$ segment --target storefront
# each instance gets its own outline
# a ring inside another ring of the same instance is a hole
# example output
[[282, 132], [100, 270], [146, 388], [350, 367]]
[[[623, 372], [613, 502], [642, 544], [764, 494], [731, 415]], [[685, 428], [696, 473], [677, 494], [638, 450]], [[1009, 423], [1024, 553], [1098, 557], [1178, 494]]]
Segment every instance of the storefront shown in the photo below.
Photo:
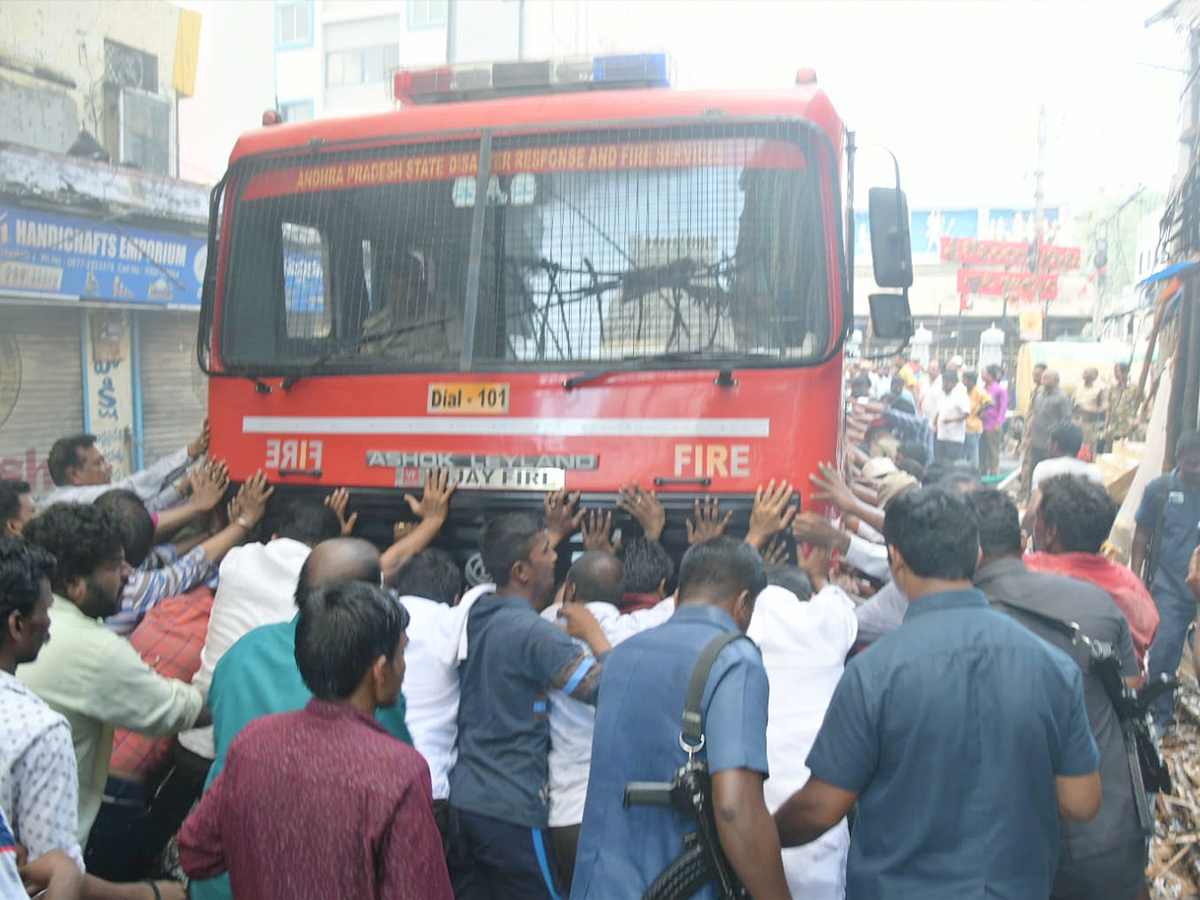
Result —
[[0, 477], [28, 479], [39, 494], [52, 486], [45, 463], [52, 443], [62, 435], [86, 431], [96, 434], [117, 475], [127, 473], [194, 438], [205, 409], [205, 385], [195, 359], [196, 326], [206, 253], [203, 223], [156, 220], [130, 215], [89, 217], [50, 209], [0, 203]]

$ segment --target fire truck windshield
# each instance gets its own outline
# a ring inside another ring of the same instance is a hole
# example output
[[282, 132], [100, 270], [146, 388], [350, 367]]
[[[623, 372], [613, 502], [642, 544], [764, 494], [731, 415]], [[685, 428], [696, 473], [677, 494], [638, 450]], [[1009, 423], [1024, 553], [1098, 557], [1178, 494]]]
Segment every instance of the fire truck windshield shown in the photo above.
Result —
[[[317, 367], [324, 373], [457, 370], [468, 351], [474, 367], [537, 368], [599, 366], [636, 357], [687, 357], [689, 367], [732, 358], [798, 365], [826, 358], [837, 340], [830, 286], [842, 277], [828, 266], [830, 242], [836, 247], [836, 168], [830, 151], [807, 126], [795, 123], [624, 129], [494, 136], [490, 143], [487, 180], [479, 180], [480, 140], [395, 144], [373, 149], [247, 160], [232, 171], [223, 208], [233, 218], [223, 252], [218, 339], [223, 369], [250, 374], [287, 374]], [[475, 333], [464, 343], [465, 312], [473, 299], [477, 309]], [[472, 238], [480, 250], [472, 278]]]

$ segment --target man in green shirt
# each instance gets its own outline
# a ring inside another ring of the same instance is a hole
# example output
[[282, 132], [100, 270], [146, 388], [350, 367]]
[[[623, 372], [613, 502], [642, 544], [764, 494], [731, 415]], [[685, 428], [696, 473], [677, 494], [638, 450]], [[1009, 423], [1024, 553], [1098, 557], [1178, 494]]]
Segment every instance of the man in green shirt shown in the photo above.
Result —
[[197, 688], [176, 679], [164, 678], [144, 662], [128, 641], [104, 627], [102, 620], [120, 610], [121, 591], [132, 570], [124, 557], [123, 532], [110, 512], [91, 506], [58, 503], [33, 520], [25, 530], [26, 539], [53, 555], [57, 561], [50, 617], [53, 637], [34, 662], [18, 667], [17, 678], [70, 723], [78, 771], [79, 793], [78, 838], [84, 845], [101, 803], [107, 777], [115, 727], [154, 736], [171, 735], [195, 725], [204, 710], [204, 697]]

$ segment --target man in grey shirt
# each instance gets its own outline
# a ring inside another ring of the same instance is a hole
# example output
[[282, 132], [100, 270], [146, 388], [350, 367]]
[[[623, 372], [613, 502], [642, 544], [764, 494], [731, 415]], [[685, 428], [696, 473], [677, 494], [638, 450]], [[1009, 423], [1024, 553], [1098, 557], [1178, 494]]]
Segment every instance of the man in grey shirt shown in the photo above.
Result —
[[1060, 422], [1071, 420], [1073, 405], [1070, 396], [1061, 390], [1059, 374], [1053, 370], [1046, 370], [1041, 376], [1041, 390], [1035, 393], [1028, 412], [1028, 422], [1023, 443], [1024, 461], [1022, 480], [1023, 495], [1028, 498], [1032, 485], [1032, 471], [1039, 463], [1053, 456], [1050, 444], [1051, 433]]
[[210, 438], [209, 424], [206, 418], [198, 436], [191, 443], [148, 467], [116, 482], [112, 481], [112, 469], [92, 434], [80, 434], [61, 438], [54, 443], [48, 457], [48, 467], [56, 488], [40, 499], [38, 506], [41, 511], [57, 503], [91, 503], [110, 490], [119, 488], [133, 491], [152, 514], [168, 509], [181, 501], [183, 496], [176, 482], [186, 489], [186, 481], [182, 478], [189, 466], [207, 452]]
[[1028, 611], [1077, 625], [1090, 640], [1108, 643], [1118, 655], [1123, 676], [1133, 684], [1141, 677], [1128, 622], [1106, 591], [1073, 578], [1030, 572], [1022, 560], [1022, 544], [1017, 508], [1009, 496], [994, 490], [983, 490], [970, 495], [979, 516], [982, 560], [973, 581], [992, 603], [1071, 656], [1082, 669], [1089, 724], [1100, 751], [1100, 771], [1103, 794], [1099, 812], [1089, 821], [1061, 821], [1059, 869], [1051, 895], [1052, 900], [1134, 900], [1142, 894], [1147, 856], [1145, 836], [1139, 822], [1132, 779], [1120, 722], [1098, 674], [1091, 666], [1089, 648], [1081, 643], [1073, 645], [1064, 635], [1029, 615]]

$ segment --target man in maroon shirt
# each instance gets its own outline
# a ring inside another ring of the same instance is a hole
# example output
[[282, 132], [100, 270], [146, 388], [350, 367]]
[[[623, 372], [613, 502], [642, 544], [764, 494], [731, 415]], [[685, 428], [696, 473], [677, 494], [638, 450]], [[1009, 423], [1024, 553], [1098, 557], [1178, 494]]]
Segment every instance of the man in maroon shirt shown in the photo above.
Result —
[[210, 878], [228, 870], [234, 896], [267, 900], [452, 900], [453, 895], [432, 807], [432, 789], [428, 766], [416, 750], [387, 734], [374, 717], [375, 709], [396, 704], [403, 679], [406, 611], [381, 588], [361, 582], [341, 582], [313, 592], [300, 606], [295, 655], [302, 678], [315, 697], [302, 711], [264, 717], [249, 723], [230, 745], [223, 770], [179, 833], [180, 864], [191, 878]]

